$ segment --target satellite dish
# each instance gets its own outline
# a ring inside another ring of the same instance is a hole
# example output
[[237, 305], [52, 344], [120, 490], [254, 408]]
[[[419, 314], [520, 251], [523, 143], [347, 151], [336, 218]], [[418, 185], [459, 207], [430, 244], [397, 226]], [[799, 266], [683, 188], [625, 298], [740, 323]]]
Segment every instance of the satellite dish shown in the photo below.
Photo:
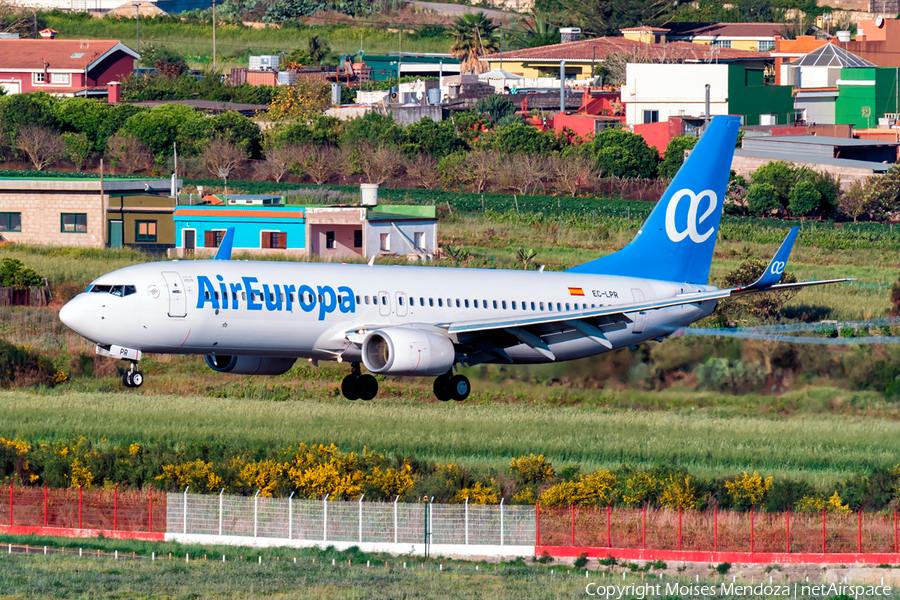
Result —
[[875, 21], [875, 24], [877, 28], [882, 28], [884, 24], [884, 17], [882, 16], [878, 16]]

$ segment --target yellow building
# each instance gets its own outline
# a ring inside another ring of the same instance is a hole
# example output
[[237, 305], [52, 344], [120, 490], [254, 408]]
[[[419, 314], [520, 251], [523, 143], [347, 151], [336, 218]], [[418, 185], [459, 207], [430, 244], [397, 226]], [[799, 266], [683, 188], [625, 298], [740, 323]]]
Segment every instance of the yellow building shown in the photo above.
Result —
[[667, 41], [682, 41], [733, 49], [762, 52], [769, 52], [774, 49], [775, 41], [775, 36], [784, 36], [784, 31], [789, 28], [791, 24], [777, 23], [668, 23], [668, 31], [665, 35]]

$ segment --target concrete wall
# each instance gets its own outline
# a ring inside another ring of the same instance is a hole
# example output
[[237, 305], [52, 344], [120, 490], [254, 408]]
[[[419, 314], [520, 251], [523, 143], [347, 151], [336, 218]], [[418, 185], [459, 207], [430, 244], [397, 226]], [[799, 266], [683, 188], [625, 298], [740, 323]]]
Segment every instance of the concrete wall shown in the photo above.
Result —
[[[840, 178], [841, 188], [847, 191], [854, 181], [864, 180], [875, 173], [870, 169], [856, 168], [797, 161], [786, 161], [795, 166], [809, 168], [813, 170], [827, 172]], [[773, 159], [744, 156], [740, 156], [736, 151], [731, 168], [737, 174], [749, 179], [754, 171], [764, 165], [770, 163]]]
[[835, 124], [835, 99], [830, 97], [819, 97], [817, 98], [799, 98], [795, 100], [795, 109], [800, 110], [806, 110], [805, 117], [807, 122], [821, 124]]
[[[313, 255], [329, 258], [334, 257], [354, 257], [363, 255], [365, 244], [363, 239], [363, 247], [358, 248], [354, 247], [354, 231], [363, 231], [363, 224], [347, 225], [337, 225], [309, 224], [309, 252]], [[335, 247], [331, 249], [327, 248], [327, 234], [334, 231]]]
[[[416, 232], [425, 232], [425, 252], [431, 256], [437, 248], [437, 224], [432, 221], [394, 221], [381, 220], [367, 222], [364, 234], [364, 241], [367, 256], [377, 256], [383, 254], [398, 255], [402, 256], [409, 255], [420, 255], [423, 254], [412, 247]], [[381, 234], [389, 234], [390, 249], [386, 251], [381, 251]]]
[[[28, 191], [7, 191], [0, 193], [0, 212], [21, 212], [22, 226], [21, 232], [4, 232], [0, 235], [3, 241], [45, 245], [58, 245], [88, 247], [104, 247], [106, 240], [105, 205], [108, 201], [108, 196], [101, 196], [99, 190], [93, 193]], [[61, 217], [62, 213], [87, 214], [87, 232], [61, 232]]]

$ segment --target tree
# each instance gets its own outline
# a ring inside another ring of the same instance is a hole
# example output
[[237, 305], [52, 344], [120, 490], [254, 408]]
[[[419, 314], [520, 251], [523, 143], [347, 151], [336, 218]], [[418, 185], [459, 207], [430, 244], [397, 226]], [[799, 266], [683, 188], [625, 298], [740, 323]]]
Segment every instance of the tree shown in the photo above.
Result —
[[307, 162], [305, 170], [315, 183], [320, 184], [325, 183], [334, 175], [339, 163], [338, 155], [334, 147], [329, 147], [313, 148], [313, 149]]
[[405, 138], [402, 143], [403, 152], [408, 156], [416, 156], [423, 153], [430, 155], [438, 160], [456, 151], [469, 149], [467, 143], [458, 136], [451, 120], [443, 120], [438, 122], [426, 117], [407, 126], [403, 132]]
[[58, 160], [65, 153], [65, 146], [62, 136], [51, 129], [34, 125], [27, 125], [20, 129], [15, 139], [16, 147], [27, 154], [35, 169], [39, 171]]
[[320, 36], [312, 36], [308, 41], [307, 53], [313, 63], [321, 63], [331, 53], [331, 49], [326, 40]]
[[746, 197], [748, 208], [752, 215], [761, 216], [768, 216], [775, 210], [781, 207], [776, 191], [774, 186], [768, 183], [755, 183], [751, 185]]
[[391, 146], [398, 146], [404, 138], [404, 130], [396, 124], [391, 116], [370, 111], [359, 117], [347, 121], [344, 125], [340, 140], [342, 146], [350, 146], [364, 144], [372, 147]]
[[847, 216], [852, 217], [854, 223], [858, 222], [858, 217], [867, 212], [870, 209], [871, 199], [867, 191], [865, 180], [857, 179], [852, 183], [847, 191], [842, 194], [838, 205], [840, 212]]
[[593, 159], [602, 176], [654, 178], [657, 173], [659, 157], [655, 147], [649, 147], [643, 137], [620, 129], [608, 128], [595, 135], [593, 139], [577, 149], [577, 153], [585, 153]]
[[127, 174], [132, 174], [140, 170], [146, 169], [152, 159], [152, 157], [144, 144], [137, 138], [133, 136], [124, 134], [116, 134], [109, 139], [107, 146], [107, 155], [111, 160], [113, 165]]
[[616, 52], [609, 55], [600, 63], [595, 68], [595, 75], [602, 77], [602, 83], [612, 85], [620, 86], [626, 83], [627, 64], [641, 64], [653, 62], [649, 53], [649, 47], [643, 47], [635, 52]]
[[498, 26], [494, 24], [491, 18], [486, 16], [482, 11], [477, 13], [468, 13], [456, 19], [449, 28], [449, 33], [455, 39], [450, 51], [454, 56], [460, 59], [462, 72], [472, 70], [477, 73], [486, 71], [486, 66], [479, 61], [477, 57], [499, 50], [497, 31]]
[[163, 46], [158, 46], [149, 42], [141, 47], [141, 55], [142, 63], [146, 65], [153, 65], [156, 69], [159, 75], [171, 80], [181, 76], [188, 71], [188, 65], [185, 59], [178, 53], [174, 52]]
[[821, 197], [819, 193], [811, 182], [805, 181], [800, 181], [791, 190], [788, 207], [792, 215], [799, 216], [809, 216], [816, 212], [819, 208]]
[[658, 26], [671, 19], [678, 7], [669, 0], [620, 0], [613, 2], [606, 0], [559, 0], [573, 25], [578, 25], [587, 33], [593, 36], [618, 35], [621, 28], [641, 25]]
[[265, 155], [265, 162], [268, 168], [269, 175], [274, 178], [275, 182], [281, 182], [286, 173], [294, 169], [308, 157], [308, 153], [304, 147], [294, 144], [286, 144], [268, 150]]
[[234, 177], [236, 173], [246, 160], [246, 154], [232, 142], [224, 139], [213, 139], [207, 142], [206, 147], [202, 155], [202, 160], [206, 169], [213, 177], [223, 178]]
[[551, 19], [550, 15], [537, 11], [527, 15], [515, 23], [515, 27], [507, 33], [511, 39], [508, 45], [509, 49], [520, 49], [540, 47], [560, 43], [560, 33], [558, 27], [550, 23]]
[[574, 197], [580, 189], [586, 185], [593, 174], [593, 163], [586, 157], [577, 155], [568, 157], [553, 157], [553, 179], [555, 187], [559, 190], [569, 193], [569, 195]]
[[62, 132], [82, 133], [86, 135], [92, 152], [105, 152], [109, 137], [119, 130], [129, 117], [139, 112], [144, 112], [144, 108], [125, 103], [111, 105], [92, 98], [63, 98], [54, 105], [54, 112]]
[[441, 174], [438, 168], [438, 161], [429, 154], [420, 154], [410, 162], [407, 168], [407, 175], [418, 183], [422, 187], [430, 190], [440, 188], [441, 180]]
[[78, 172], [82, 171], [90, 154], [90, 146], [86, 133], [78, 133], [68, 132], [63, 134], [66, 158], [72, 161]]
[[543, 132], [532, 126], [521, 122], [508, 125], [497, 127], [490, 146], [499, 153], [542, 154], [546, 155], [558, 152], [568, 146], [568, 140], [563, 137], [559, 137], [552, 132]]
[[196, 155], [206, 137], [207, 119], [193, 108], [176, 104], [166, 104], [132, 115], [125, 122], [119, 133], [128, 134], [141, 140], [154, 156], [160, 158], [173, 155], [174, 145], [177, 141], [180, 155]]
[[381, 184], [402, 174], [405, 169], [405, 161], [403, 156], [396, 147], [380, 147], [376, 148], [364, 147], [360, 149], [360, 166], [366, 179], [370, 183]]
[[504, 117], [514, 114], [516, 110], [515, 105], [509, 100], [497, 94], [491, 94], [491, 95], [478, 99], [475, 105], [475, 110], [489, 119], [492, 123], [496, 124]]
[[532, 248], [527, 248], [521, 247], [516, 251], [517, 260], [523, 265], [523, 270], [529, 270], [531, 262], [535, 259], [538, 254], [538, 251]]
[[469, 169], [474, 187], [474, 192], [479, 193], [483, 192], [489, 180], [494, 176], [498, 160], [498, 155], [492, 152], [481, 149], [476, 149], [468, 154]]
[[259, 155], [262, 135], [260, 128], [255, 122], [235, 111], [227, 111], [205, 119], [205, 133], [206, 137], [228, 140], [236, 146], [248, 157], [254, 158]]
[[44, 92], [30, 92], [32, 93], [16, 94], [0, 98], [0, 120], [4, 124], [8, 138], [13, 140], [17, 135], [20, 127], [32, 125], [58, 131], [60, 125], [55, 109], [58, 100], [53, 96]]
[[659, 177], [668, 179], [673, 178], [683, 164], [685, 159], [685, 152], [693, 148], [697, 143], [699, 138], [692, 136], [680, 135], [671, 139], [666, 147], [664, 159], [658, 166]]
[[880, 212], [893, 212], [900, 209], [900, 165], [894, 165], [885, 173], [881, 175], [875, 175], [869, 178], [869, 194], [868, 194], [872, 207], [876, 209]]
[[776, 201], [781, 205], [786, 208], [789, 202], [790, 192], [797, 180], [797, 176], [796, 169], [788, 163], [784, 161], [773, 161], [758, 168], [752, 175], [752, 180], [753, 184], [758, 184], [763, 183], [771, 185], [774, 189]]
[[279, 86], [267, 112], [267, 116], [272, 120], [289, 119], [309, 119], [322, 114], [331, 104], [331, 97], [330, 86], [324, 81], [309, 78], [301, 77], [293, 85]]

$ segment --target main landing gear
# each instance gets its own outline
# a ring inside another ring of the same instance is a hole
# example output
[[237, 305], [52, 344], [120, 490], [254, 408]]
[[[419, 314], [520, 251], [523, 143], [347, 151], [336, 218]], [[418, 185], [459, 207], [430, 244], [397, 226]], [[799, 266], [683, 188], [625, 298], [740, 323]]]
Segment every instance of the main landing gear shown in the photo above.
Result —
[[471, 387], [468, 378], [460, 374], [452, 375], [452, 370], [435, 379], [433, 389], [435, 396], [442, 401], [448, 401], [451, 399], [458, 401], [465, 400], [470, 395]]
[[342, 381], [341, 390], [345, 398], [349, 400], [354, 400], [361, 399], [367, 401], [372, 399], [377, 395], [378, 387], [378, 383], [375, 377], [370, 374], [361, 374], [360, 369], [360, 365], [357, 361], [351, 364], [351, 374], [347, 375]]
[[143, 374], [139, 371], [137, 362], [131, 362], [131, 368], [123, 374], [123, 384], [129, 388], [137, 388], [141, 386], [143, 382]]

